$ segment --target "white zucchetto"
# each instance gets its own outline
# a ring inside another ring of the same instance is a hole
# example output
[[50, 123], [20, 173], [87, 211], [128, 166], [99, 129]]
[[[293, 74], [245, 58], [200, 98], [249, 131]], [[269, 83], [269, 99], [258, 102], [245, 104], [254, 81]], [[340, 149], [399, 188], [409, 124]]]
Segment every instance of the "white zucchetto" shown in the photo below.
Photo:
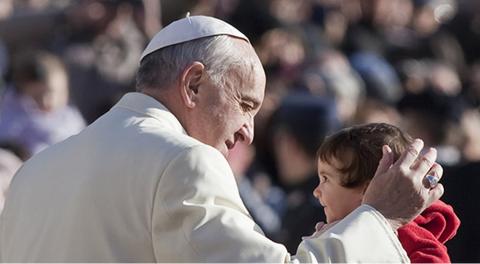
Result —
[[173, 22], [161, 30], [154, 36], [145, 49], [140, 57], [140, 61], [146, 56], [151, 53], [165, 47], [193, 40], [206, 37], [220, 35], [228, 35], [249, 41], [247, 37], [233, 26], [217, 18], [205, 16], [188, 16]]

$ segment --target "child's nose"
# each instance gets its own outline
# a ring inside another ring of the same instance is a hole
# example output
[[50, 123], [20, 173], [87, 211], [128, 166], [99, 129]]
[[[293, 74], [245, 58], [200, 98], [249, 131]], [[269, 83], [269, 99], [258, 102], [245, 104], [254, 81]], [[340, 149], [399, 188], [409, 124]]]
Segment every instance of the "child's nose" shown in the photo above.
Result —
[[314, 190], [313, 193], [314, 197], [318, 199], [320, 198], [321, 192], [319, 187], [321, 186], [317, 186]]

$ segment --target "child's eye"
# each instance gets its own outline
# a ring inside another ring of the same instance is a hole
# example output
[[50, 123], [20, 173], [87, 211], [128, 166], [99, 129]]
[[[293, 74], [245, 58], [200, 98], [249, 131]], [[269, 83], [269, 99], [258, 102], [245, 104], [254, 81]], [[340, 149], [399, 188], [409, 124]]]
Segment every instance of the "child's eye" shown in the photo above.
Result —
[[320, 175], [320, 180], [322, 183], [327, 181], [328, 179], [326, 176], [322, 175]]

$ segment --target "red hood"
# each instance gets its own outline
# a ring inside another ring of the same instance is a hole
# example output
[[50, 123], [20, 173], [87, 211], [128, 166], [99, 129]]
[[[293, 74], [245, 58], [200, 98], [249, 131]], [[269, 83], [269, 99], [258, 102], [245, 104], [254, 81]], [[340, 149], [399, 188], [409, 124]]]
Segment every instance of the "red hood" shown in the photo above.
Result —
[[409, 223], [398, 230], [399, 239], [410, 258], [412, 263], [427, 262], [450, 262], [446, 247], [443, 244], [455, 235], [461, 222], [454, 212], [452, 207], [441, 201], [437, 201], [422, 212], [419, 216]]

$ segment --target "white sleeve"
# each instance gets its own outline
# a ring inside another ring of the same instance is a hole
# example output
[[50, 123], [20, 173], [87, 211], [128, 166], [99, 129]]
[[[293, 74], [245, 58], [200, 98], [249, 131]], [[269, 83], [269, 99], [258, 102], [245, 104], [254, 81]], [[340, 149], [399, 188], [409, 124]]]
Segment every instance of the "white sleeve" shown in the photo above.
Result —
[[[401, 262], [403, 258], [398, 249], [399, 241], [388, 232], [385, 220], [370, 207], [364, 206], [358, 209], [324, 236], [301, 242], [296, 256], [290, 257], [284, 246], [270, 241], [253, 221], [241, 200], [235, 180], [230, 168], [224, 157], [216, 150], [208, 146], [199, 145], [184, 151], [171, 161], [163, 173], [158, 184], [152, 215], [152, 239], [157, 262], [268, 262], [272, 263], [287, 262], [343, 262], [347, 261], [378, 262], [388, 261]], [[362, 250], [370, 245], [371, 239], [375, 239], [375, 250]]]
[[407, 255], [394, 232], [384, 217], [376, 210], [372, 207], [367, 205], [362, 205], [336, 224], [316, 238], [307, 238], [302, 241], [297, 250], [297, 255], [292, 258], [293, 262], [382, 262], [410, 263], [410, 261]]

